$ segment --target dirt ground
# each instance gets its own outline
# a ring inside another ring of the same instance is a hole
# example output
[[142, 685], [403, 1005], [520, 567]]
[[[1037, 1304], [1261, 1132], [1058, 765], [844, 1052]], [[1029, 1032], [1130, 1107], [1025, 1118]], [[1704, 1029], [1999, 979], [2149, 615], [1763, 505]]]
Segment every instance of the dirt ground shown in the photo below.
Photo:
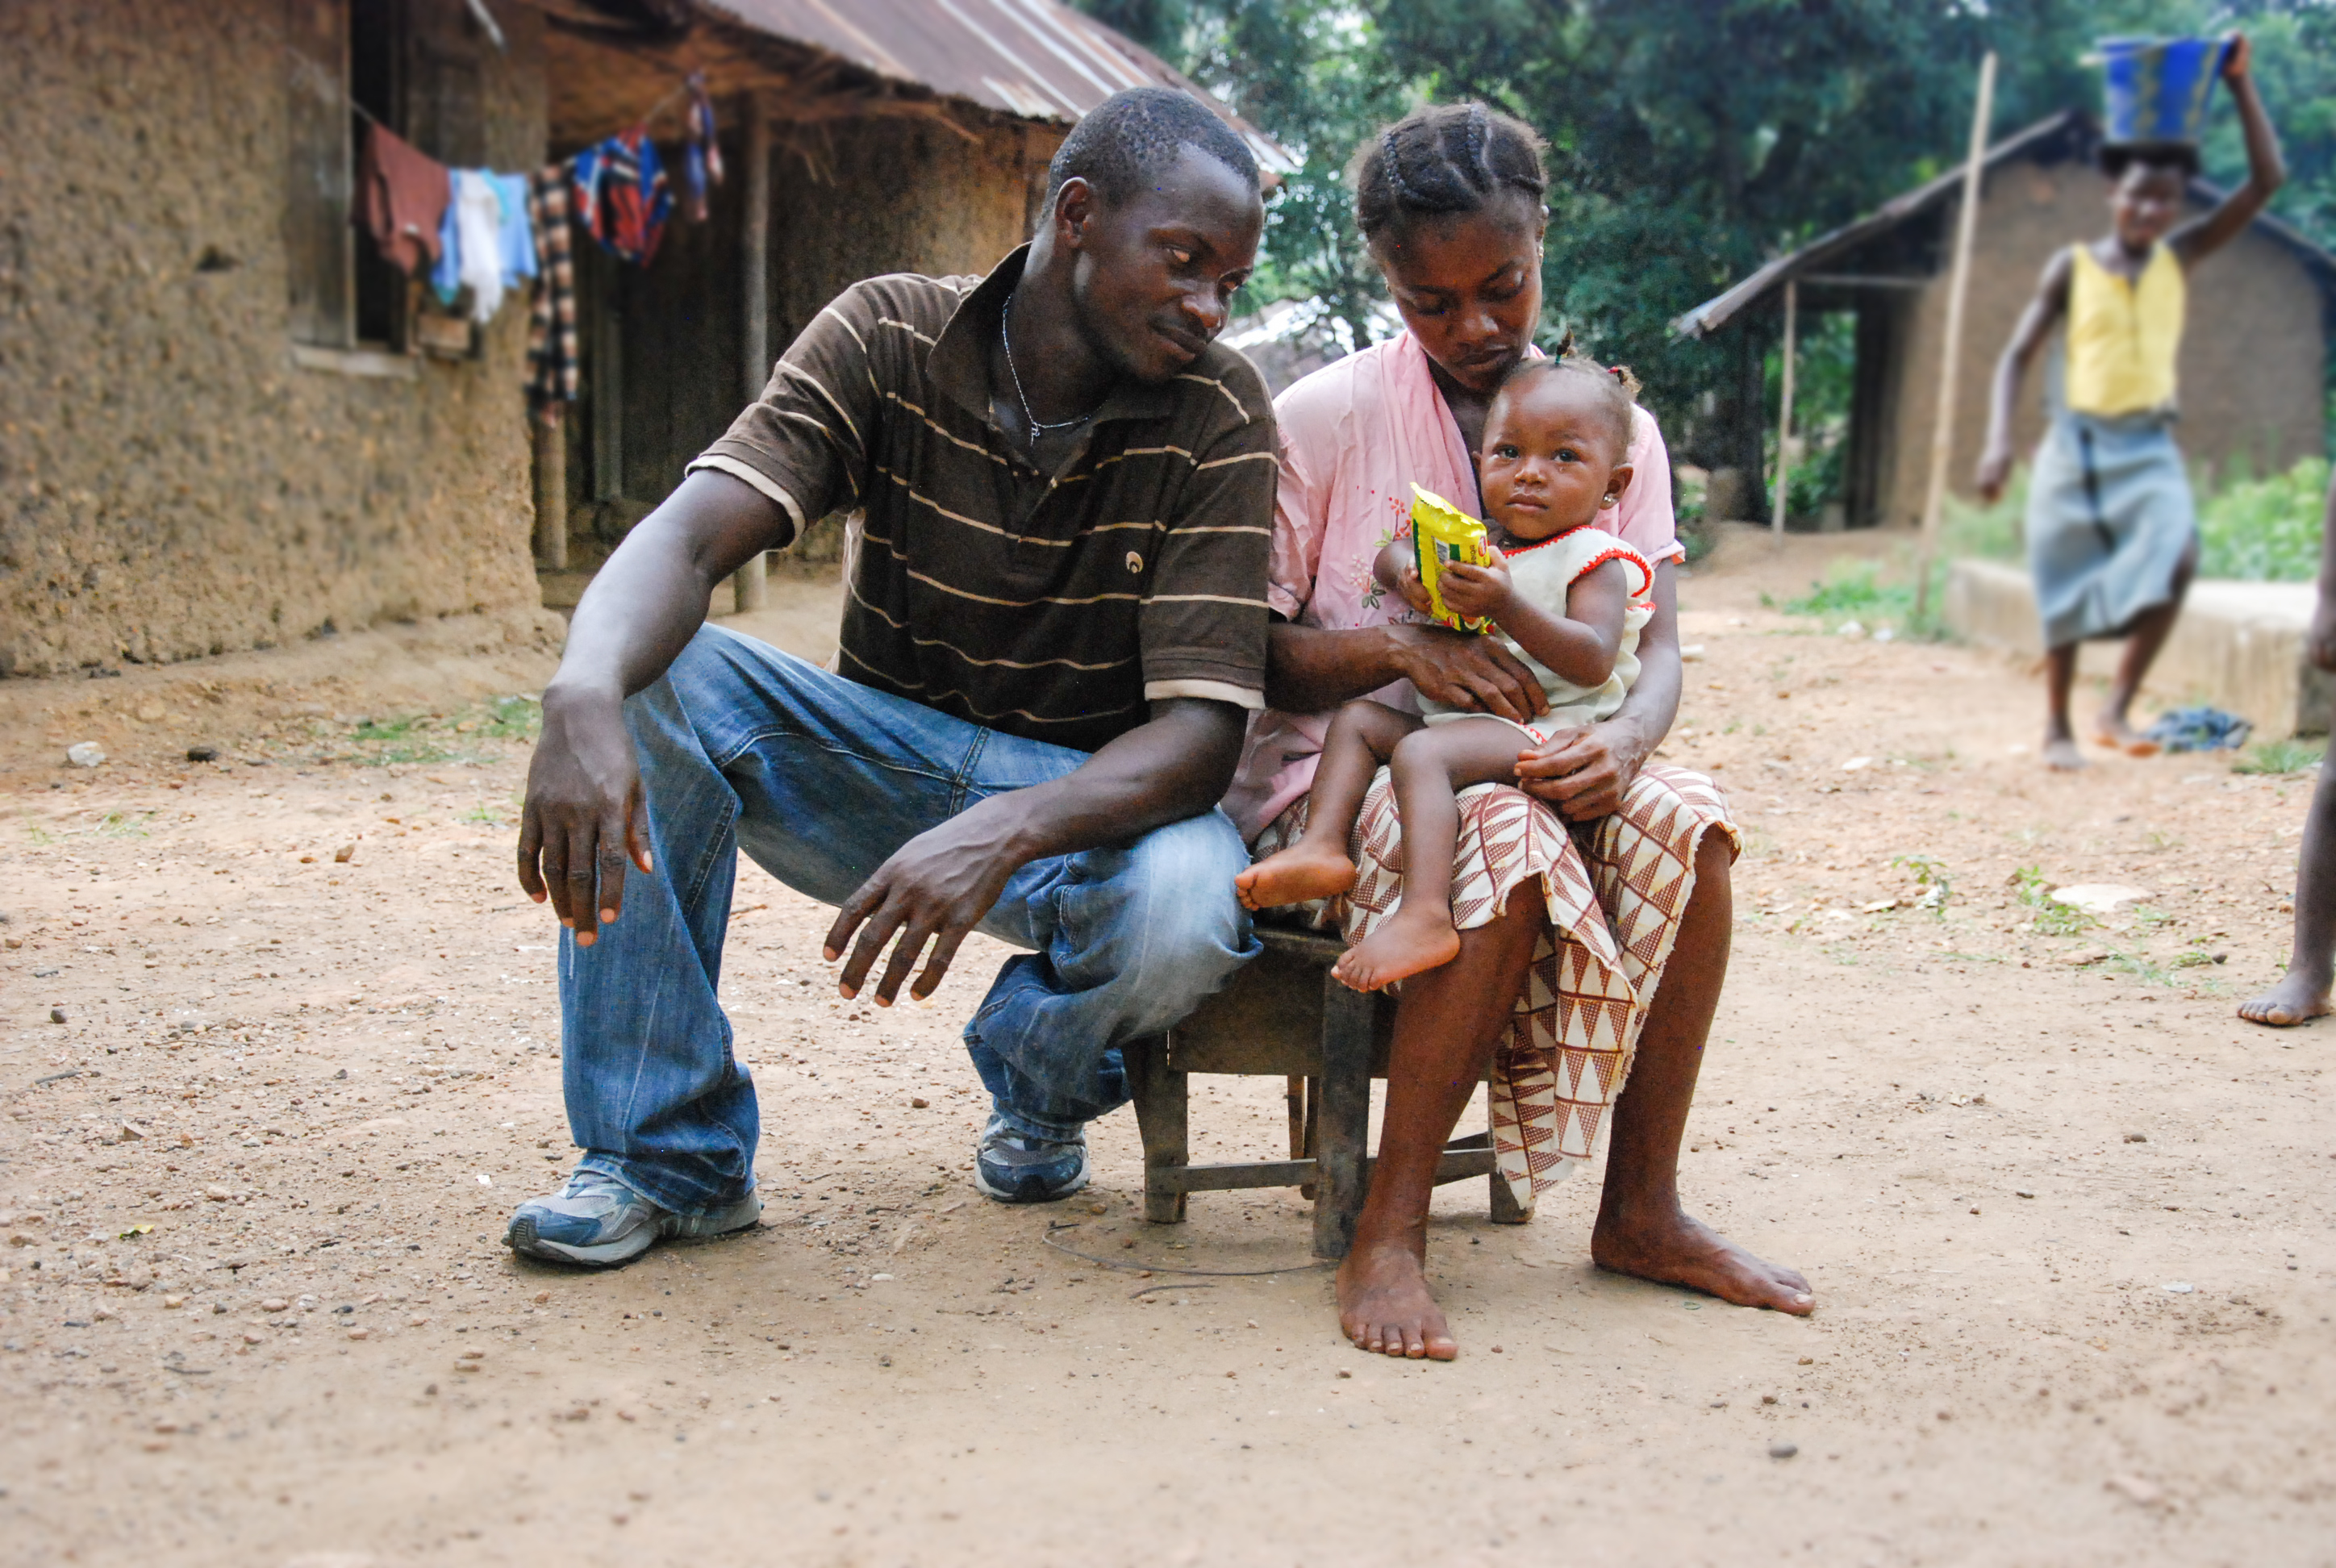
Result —
[[[499, 1243], [509, 1207], [565, 1173], [551, 920], [514, 890], [511, 824], [542, 655], [519, 648], [375, 662], [331, 649], [89, 682], [11, 683], [0, 775], [0, 1561], [346, 1567], [414, 1563], [957, 1564], [1475, 1563], [2319, 1563], [2336, 1562], [2336, 1446], [2331, 1444], [2336, 1150], [2322, 1073], [2333, 1027], [2273, 1034], [2237, 1022], [2234, 1001], [2277, 974], [2308, 774], [2238, 775], [2224, 758], [2104, 759], [2082, 777], [2041, 774], [2033, 675], [1966, 649], [1850, 638], [1767, 608], [1861, 541], [1744, 538], [1685, 584], [1689, 692], [1669, 755], [1717, 771], [1741, 814], [1736, 958], [1683, 1164], [1689, 1204], [1740, 1240], [1810, 1274], [1820, 1310], [1800, 1321], [1594, 1272], [1585, 1256], [1595, 1177], [1554, 1190], [1524, 1228], [1489, 1226], [1480, 1183], [1440, 1194], [1431, 1261], [1465, 1349], [1448, 1367], [1369, 1359], [1342, 1342], [1296, 1193], [1197, 1196], [1182, 1228], [1144, 1226], [1133, 1116], [1095, 1126], [1096, 1183], [1071, 1204], [1007, 1210], [967, 1184], [981, 1097], [955, 1032], [1000, 954], [977, 939], [932, 1007], [883, 1013], [837, 1000], [816, 942], [826, 916], [747, 868], [724, 986], [764, 1105], [762, 1227], [595, 1276], [518, 1262]], [[1200, 1157], [1274, 1156], [1284, 1136], [1279, 1082], [1195, 1080]], [[2020, 897], [2023, 868], [2045, 883], [2131, 883], [2151, 896], [2101, 925], [2067, 930]], [[62, 765], [86, 728], [117, 758], [92, 771]]]

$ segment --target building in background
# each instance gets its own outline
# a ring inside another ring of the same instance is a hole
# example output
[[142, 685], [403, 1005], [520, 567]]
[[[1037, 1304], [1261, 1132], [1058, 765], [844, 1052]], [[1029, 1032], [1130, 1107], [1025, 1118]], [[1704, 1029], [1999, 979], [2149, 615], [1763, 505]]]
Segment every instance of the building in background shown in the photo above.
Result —
[[[1854, 368], [1841, 498], [1849, 527], [1919, 524], [1940, 379], [1951, 258], [1963, 176], [1960, 165], [1858, 220], [1776, 259], [1679, 319], [1687, 335], [1767, 326], [1779, 310], [1786, 284], [1795, 285], [1803, 335], [1824, 312], [1854, 313]], [[2263, 216], [2242, 237], [2203, 264], [2192, 292], [2179, 371], [2183, 407], [2178, 436], [2187, 458], [2222, 475], [2239, 466], [2257, 476], [2326, 451], [2327, 335], [2336, 314], [2336, 258], [2278, 219]], [[1993, 365], [2053, 253], [2106, 231], [2109, 185], [2095, 162], [2100, 134], [2088, 115], [2070, 110], [1997, 143], [1988, 153], [1969, 286], [1948, 482], [1952, 492], [1968, 498], [1984, 435]], [[2030, 377], [2017, 414], [2016, 439], [2024, 461], [2043, 433], [2043, 399], [2059, 380], [2057, 347], [2046, 375]], [[2206, 211], [2221, 194], [2202, 180], [2190, 191], [2193, 214]], [[1746, 495], [1745, 516], [1767, 517], [1762, 492], [1714, 484]]]
[[[113, 0], [24, 0], [0, 9], [0, 674], [35, 675], [265, 648], [380, 622], [475, 615], [489, 638], [551, 638], [532, 557], [540, 491], [558, 502], [544, 538], [612, 536], [653, 504], [760, 383], [777, 350], [836, 289], [873, 272], [985, 270], [1027, 234], [1046, 160], [1076, 118], [1122, 86], [1184, 81], [1146, 53], [1048, 0], [213, 0], [198, 7]], [[642, 121], [675, 165], [683, 129], [675, 91], [693, 70], [706, 73], [729, 172], [702, 225], [676, 215], [647, 266], [618, 264], [576, 233], [584, 394], [549, 443], [526, 411], [526, 292], [473, 329], [391, 266], [351, 219], [361, 137], [375, 120], [442, 164], [526, 173]]]

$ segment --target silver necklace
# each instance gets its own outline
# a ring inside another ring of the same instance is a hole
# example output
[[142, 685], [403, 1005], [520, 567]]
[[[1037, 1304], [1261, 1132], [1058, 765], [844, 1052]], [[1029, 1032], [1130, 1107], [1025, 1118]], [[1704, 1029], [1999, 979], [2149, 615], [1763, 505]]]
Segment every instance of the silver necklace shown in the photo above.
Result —
[[1011, 378], [1026, 419], [1034, 437], [1041, 436], [1072, 429], [1087, 423], [1094, 417], [1094, 410], [1063, 422], [1046, 423], [1037, 420], [1019, 380], [1010, 343], [1010, 319], [1013, 295], [1009, 293], [1003, 310], [1001, 341]]

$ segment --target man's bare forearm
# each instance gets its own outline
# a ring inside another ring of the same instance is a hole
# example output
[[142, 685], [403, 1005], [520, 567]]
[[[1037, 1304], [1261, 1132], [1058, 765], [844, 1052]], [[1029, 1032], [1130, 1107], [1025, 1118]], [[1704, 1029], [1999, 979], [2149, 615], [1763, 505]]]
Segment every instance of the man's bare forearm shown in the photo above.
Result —
[[1152, 720], [1106, 744], [1076, 770], [1057, 779], [990, 797], [965, 813], [965, 827], [989, 844], [1018, 864], [1133, 841], [1159, 827], [1212, 810], [1231, 785], [1246, 729], [1243, 710], [1229, 703], [1180, 697], [1154, 704]]
[[1270, 628], [1266, 700], [1269, 706], [1288, 713], [1322, 713], [1405, 677], [1391, 628], [1377, 626], [1339, 631], [1281, 622]]
[[546, 694], [548, 701], [591, 696], [621, 700], [652, 683], [665, 671], [705, 620], [714, 587], [754, 555], [788, 541], [790, 523], [782, 509], [745, 483], [718, 472], [691, 474], [658, 509], [637, 525], [589, 585], [572, 619], [560, 667]]

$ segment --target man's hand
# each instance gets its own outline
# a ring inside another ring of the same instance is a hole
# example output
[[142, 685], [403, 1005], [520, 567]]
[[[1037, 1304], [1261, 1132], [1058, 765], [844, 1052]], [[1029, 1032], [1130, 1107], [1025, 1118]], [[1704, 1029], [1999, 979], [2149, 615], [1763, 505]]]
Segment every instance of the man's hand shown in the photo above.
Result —
[[911, 839], [885, 862], [842, 906], [823, 943], [823, 957], [832, 963], [852, 947], [839, 982], [843, 997], [855, 998], [888, 943], [893, 951], [876, 984], [876, 1003], [888, 1008], [921, 957], [925, 963], [909, 994], [915, 1001], [927, 999], [944, 979], [966, 934], [988, 915], [1013, 874], [1031, 858], [1017, 825], [1023, 811], [1015, 793], [991, 798]]
[[1482, 566], [1456, 563], [1446, 566], [1440, 577], [1439, 589], [1446, 608], [1465, 618], [1499, 621], [1509, 609], [1514, 595], [1514, 583], [1505, 563], [1496, 553], [1491, 565]]
[[1395, 657], [1402, 677], [1409, 680], [1422, 696], [1465, 711], [1486, 713], [1523, 724], [1547, 711], [1547, 697], [1533, 673], [1497, 640], [1436, 626], [1396, 625], [1384, 628], [1393, 640]]
[[1153, 701], [1150, 721], [1110, 741], [1071, 774], [991, 796], [902, 844], [843, 904], [823, 944], [829, 962], [851, 951], [840, 979], [842, 996], [855, 998], [888, 943], [892, 954], [877, 982], [877, 1003], [889, 1007], [921, 958], [924, 966], [910, 993], [914, 1000], [927, 999], [945, 977], [966, 933], [988, 915], [1017, 870], [1039, 858], [1134, 842], [1156, 827], [1209, 812], [1228, 789], [1240, 756], [1247, 715], [1232, 703], [1178, 696]]
[[562, 924], [575, 930], [579, 947], [593, 945], [599, 924], [614, 922], [621, 913], [628, 859], [647, 874], [653, 869], [645, 830], [645, 807], [636, 758], [621, 714], [621, 699], [609, 692], [563, 693], [555, 688], [545, 692], [542, 733], [530, 765], [518, 854], [518, 876], [524, 891], [539, 904], [549, 898]]
[[1990, 506], [1996, 503], [2004, 492], [2014, 461], [2014, 453], [2009, 446], [1991, 446], [1981, 458], [1976, 475], [1976, 487], [1983, 502]]
[[1556, 733], [1548, 742], [1522, 755], [1516, 771], [1520, 789], [1551, 803], [1568, 821], [1591, 821], [1618, 812], [1650, 749], [1633, 725], [1610, 721]]

